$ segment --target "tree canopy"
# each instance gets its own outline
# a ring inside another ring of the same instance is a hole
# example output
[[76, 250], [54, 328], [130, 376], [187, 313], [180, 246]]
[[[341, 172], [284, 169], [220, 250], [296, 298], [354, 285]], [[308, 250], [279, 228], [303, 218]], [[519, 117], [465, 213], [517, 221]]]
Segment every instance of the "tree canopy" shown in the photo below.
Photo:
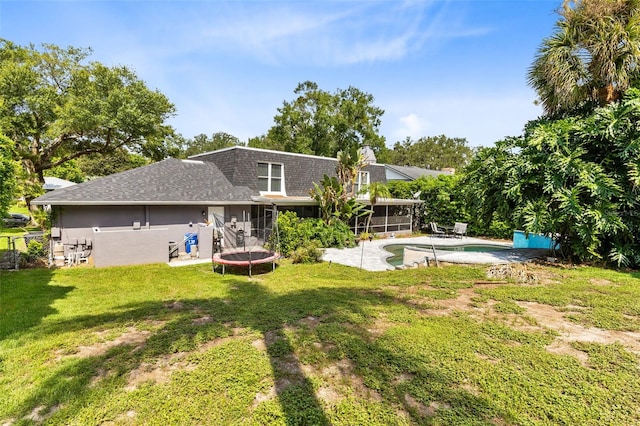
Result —
[[16, 186], [16, 178], [18, 174], [18, 164], [12, 157], [13, 141], [0, 133], [0, 217], [4, 217], [7, 213], [9, 208], [14, 201]]
[[191, 139], [184, 141], [185, 147], [182, 154], [185, 157], [229, 147], [243, 145], [243, 143], [236, 137], [230, 134], [223, 132], [215, 132], [210, 138], [204, 134], [200, 134]]
[[93, 154], [81, 157], [75, 160], [73, 160], [86, 179], [91, 179], [96, 177], [105, 176], [116, 173], [139, 167], [149, 164], [150, 160], [139, 154], [132, 153], [122, 147], [115, 150], [108, 155], [98, 154]]
[[274, 118], [275, 124], [265, 136], [249, 140], [249, 146], [331, 157], [335, 157], [339, 151], [348, 151], [354, 148], [360, 148], [369, 145], [377, 156], [385, 150], [385, 140], [379, 133], [380, 119], [384, 111], [373, 104], [373, 96], [354, 87], [337, 90], [333, 93], [321, 90], [315, 82], [307, 81], [298, 85], [294, 92], [297, 97], [294, 101], [285, 101]]
[[[433, 221], [442, 224], [451, 224], [456, 221], [467, 222], [473, 226], [474, 215], [468, 215], [467, 203], [463, 194], [463, 187], [460, 183], [462, 175], [422, 176], [412, 181], [405, 181], [397, 180], [388, 182], [388, 187], [391, 195], [395, 198], [412, 199], [416, 198], [424, 201], [414, 207], [414, 229], [424, 229], [426, 224]], [[474, 227], [474, 232], [479, 231]]]
[[467, 146], [467, 141], [463, 138], [450, 138], [443, 135], [432, 137], [422, 137], [415, 141], [408, 137], [403, 141], [395, 143], [393, 149], [388, 152], [388, 163], [393, 164], [407, 166], [413, 166], [436, 170], [447, 168], [461, 169], [468, 164], [472, 156], [473, 152], [471, 148]]
[[632, 85], [637, 76], [640, 59], [640, 32], [638, 27], [640, 18], [640, 0], [564, 0], [554, 34], [544, 40], [528, 73], [529, 84], [537, 91], [541, 103], [548, 114], [559, 114], [569, 112], [587, 103], [595, 103], [601, 106], [616, 100]]
[[640, 132], [636, 124], [640, 121], [640, 90], [631, 88], [620, 102], [596, 109], [588, 116], [557, 119], [542, 119], [529, 123], [522, 138], [514, 138], [500, 142], [494, 148], [479, 155], [470, 168], [465, 178], [468, 192], [474, 200], [479, 200], [478, 210], [488, 220], [495, 211], [511, 219], [516, 227], [530, 232], [549, 233], [561, 244], [562, 254], [577, 260], [609, 260], [621, 265], [640, 266], [640, 199], [637, 192], [640, 187]]
[[463, 182], [470, 209], [475, 212], [481, 228], [488, 229], [492, 223], [502, 223], [525, 231], [551, 235], [560, 245], [560, 254], [578, 261], [608, 261], [620, 265], [640, 266], [640, 199], [637, 192], [640, 187], [640, 132], [637, 125], [640, 120], [640, 90], [633, 86], [639, 82], [637, 65], [640, 58], [640, 0], [565, 0], [555, 33], [544, 41], [529, 72], [529, 82], [536, 90], [545, 110], [545, 116], [526, 124], [523, 136], [511, 138], [496, 143], [495, 147], [480, 150], [468, 168]]
[[86, 62], [91, 50], [71, 47], [64, 48], [44, 43], [39, 51], [33, 46], [23, 47], [6, 40], [0, 40], [0, 92], [3, 96], [0, 106], [0, 127], [14, 142], [13, 156], [21, 162], [32, 189], [25, 194], [28, 202], [36, 194], [43, 180], [43, 172], [82, 156], [99, 153], [110, 153], [122, 148], [152, 156], [163, 156], [163, 138], [173, 130], [164, 122], [174, 113], [174, 107], [164, 95], [149, 88], [127, 67], [109, 67], [98, 62]]

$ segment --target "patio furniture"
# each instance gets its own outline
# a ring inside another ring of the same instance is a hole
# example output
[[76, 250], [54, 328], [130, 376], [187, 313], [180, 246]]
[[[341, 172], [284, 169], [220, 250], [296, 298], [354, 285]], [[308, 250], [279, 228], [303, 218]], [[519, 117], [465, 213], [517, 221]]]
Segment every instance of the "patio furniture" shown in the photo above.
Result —
[[432, 235], [441, 236], [442, 236], [446, 235], [445, 231], [439, 228], [435, 222], [430, 222], [431, 231]]
[[466, 236], [467, 224], [468, 223], [464, 223], [456, 222], [452, 231], [453, 236], [462, 238], [462, 237]]

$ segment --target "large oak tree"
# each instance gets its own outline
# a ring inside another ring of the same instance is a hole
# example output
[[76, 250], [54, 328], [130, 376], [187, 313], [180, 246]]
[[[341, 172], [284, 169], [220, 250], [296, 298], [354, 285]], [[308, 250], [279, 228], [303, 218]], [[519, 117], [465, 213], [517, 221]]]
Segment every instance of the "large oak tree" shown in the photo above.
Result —
[[196, 135], [193, 139], [189, 139], [184, 142], [185, 148], [182, 154], [185, 157], [235, 146], [242, 146], [243, 144], [238, 138], [225, 132], [220, 131], [212, 134], [210, 138], [203, 134]]
[[467, 165], [472, 157], [473, 151], [467, 144], [466, 138], [450, 138], [443, 135], [432, 137], [422, 137], [415, 141], [408, 137], [402, 142], [395, 142], [393, 149], [389, 153], [389, 163], [397, 165], [413, 166], [436, 170], [447, 168], [461, 169]]
[[371, 147], [377, 157], [385, 152], [385, 140], [379, 133], [380, 119], [384, 111], [373, 104], [373, 96], [354, 87], [337, 90], [333, 93], [321, 90], [315, 82], [307, 81], [298, 85], [294, 92], [297, 97], [292, 101], [285, 101], [274, 118], [275, 123], [266, 136], [249, 140], [249, 146], [331, 157], [336, 157], [338, 152], [361, 148], [366, 145]]
[[45, 43], [40, 50], [31, 45], [24, 48], [6, 40], [0, 40], [0, 128], [14, 143], [13, 154], [21, 163], [26, 175], [25, 198], [29, 201], [40, 192], [45, 171], [74, 159], [96, 153], [107, 154], [123, 148], [136, 152], [156, 154], [164, 138], [173, 131], [165, 122], [174, 112], [174, 107], [165, 96], [156, 90], [151, 90], [133, 72], [124, 66], [110, 67], [97, 62], [86, 62], [91, 50], [71, 47], [63, 48]]
[[18, 165], [12, 157], [12, 149], [14, 143], [1, 133], [0, 134], [0, 218], [5, 216], [7, 213], [9, 208], [14, 201], [16, 186], [16, 179], [18, 172]]

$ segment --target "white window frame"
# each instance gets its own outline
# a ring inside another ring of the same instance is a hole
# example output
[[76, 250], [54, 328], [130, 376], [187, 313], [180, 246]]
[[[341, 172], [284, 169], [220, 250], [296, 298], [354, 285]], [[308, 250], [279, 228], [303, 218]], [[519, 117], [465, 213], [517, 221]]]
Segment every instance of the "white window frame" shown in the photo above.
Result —
[[370, 175], [369, 171], [359, 171], [357, 178], [354, 183], [354, 192], [356, 196], [361, 198], [368, 197], [368, 192], [361, 194], [359, 192], [362, 188], [370, 184]]
[[[267, 176], [260, 176], [258, 172], [258, 180], [266, 178], [268, 183], [266, 191], [259, 190], [261, 195], [268, 194], [285, 194], [285, 185], [284, 164], [280, 163], [275, 163], [263, 161], [259, 161], [257, 170], [261, 164], [267, 165]], [[280, 167], [280, 178], [273, 178], [272, 170], [274, 165]], [[280, 190], [276, 191], [272, 190], [272, 186], [273, 181], [279, 179], [280, 183]]]

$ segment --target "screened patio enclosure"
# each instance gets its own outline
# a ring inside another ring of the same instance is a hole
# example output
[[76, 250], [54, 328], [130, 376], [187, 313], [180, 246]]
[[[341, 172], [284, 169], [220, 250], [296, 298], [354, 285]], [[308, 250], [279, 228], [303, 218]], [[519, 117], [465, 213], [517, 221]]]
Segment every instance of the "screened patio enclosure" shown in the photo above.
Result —
[[[378, 201], [373, 208], [374, 213], [371, 219], [371, 227], [370, 232], [377, 234], [408, 233], [413, 232], [413, 225], [414, 207], [422, 202], [421, 200], [393, 199], [384, 199]], [[301, 218], [320, 217], [320, 210], [316, 202], [310, 198], [297, 197], [293, 199], [288, 197], [275, 198], [260, 197], [261, 204], [252, 205], [252, 216], [256, 222], [253, 226], [252, 232], [264, 238], [264, 231], [269, 232], [273, 227], [271, 222], [276, 212], [293, 211]], [[360, 202], [366, 206], [362, 211], [366, 213], [350, 221], [350, 226], [356, 235], [365, 232], [371, 207], [369, 199], [361, 198]]]

